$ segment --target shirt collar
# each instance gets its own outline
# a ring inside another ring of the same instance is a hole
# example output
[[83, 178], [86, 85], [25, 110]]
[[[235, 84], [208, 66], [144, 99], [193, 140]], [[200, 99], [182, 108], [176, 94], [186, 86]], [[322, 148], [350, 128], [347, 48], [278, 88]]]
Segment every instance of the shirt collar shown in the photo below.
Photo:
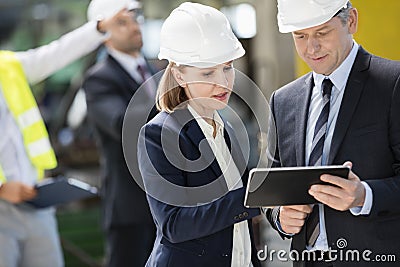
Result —
[[[200, 127], [206, 137], [213, 137], [214, 130], [213, 126], [206, 122], [195, 110], [189, 103], [187, 106], [189, 111], [196, 120], [196, 121]], [[217, 111], [214, 111], [213, 116], [213, 118], [216, 124], [217, 130], [217, 134], [223, 134], [224, 128], [224, 123], [222, 119]]]
[[329, 78], [332, 82], [336, 90], [340, 91], [344, 88], [348, 78], [350, 72], [355, 60], [358, 50], [359, 46], [353, 39], [353, 46], [349, 54], [339, 67], [333, 72], [328, 76], [327, 76], [313, 72], [313, 74], [314, 84], [321, 88], [322, 81], [326, 78]]
[[131, 74], [137, 71], [137, 67], [139, 63], [141, 65], [145, 64], [145, 60], [144, 60], [143, 56], [134, 57], [128, 54], [119, 51], [110, 47], [107, 47], [107, 50], [110, 55], [115, 58], [120, 65], [127, 71]]

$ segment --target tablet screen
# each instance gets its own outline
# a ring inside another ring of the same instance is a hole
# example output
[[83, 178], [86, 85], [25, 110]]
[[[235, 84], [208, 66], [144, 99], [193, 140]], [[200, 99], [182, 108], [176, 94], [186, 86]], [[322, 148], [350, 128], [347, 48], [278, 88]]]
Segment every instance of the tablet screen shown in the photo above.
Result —
[[294, 167], [272, 168], [255, 168], [250, 171], [246, 192], [244, 205], [247, 207], [267, 207], [291, 205], [313, 204], [318, 202], [308, 193], [309, 188], [314, 184], [323, 184], [319, 177], [323, 174], [329, 174], [345, 178], [348, 178], [349, 167], [341, 166], [310, 166], [308, 167]]

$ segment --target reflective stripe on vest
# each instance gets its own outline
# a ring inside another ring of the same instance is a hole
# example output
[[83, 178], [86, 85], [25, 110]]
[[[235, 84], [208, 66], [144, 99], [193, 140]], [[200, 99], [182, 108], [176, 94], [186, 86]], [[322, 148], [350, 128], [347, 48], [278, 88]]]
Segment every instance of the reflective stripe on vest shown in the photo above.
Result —
[[[22, 134], [25, 148], [30, 160], [37, 170], [40, 178], [42, 178], [45, 170], [55, 168], [57, 165], [56, 157], [50, 143], [47, 131], [34, 97], [29, 86], [20, 62], [18, 60], [13, 52], [5, 51], [0, 51], [0, 80], [2, 93], [9, 109], [13, 116]], [[5, 180], [4, 174], [0, 165], [0, 182]]]
[[6, 182], [6, 180], [2, 169], [0, 165], [0, 183], [2, 183]]

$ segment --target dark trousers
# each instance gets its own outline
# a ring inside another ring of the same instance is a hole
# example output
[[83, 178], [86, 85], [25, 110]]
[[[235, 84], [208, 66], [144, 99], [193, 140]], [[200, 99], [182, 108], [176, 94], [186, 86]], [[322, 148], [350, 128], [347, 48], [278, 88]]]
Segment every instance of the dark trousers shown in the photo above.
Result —
[[306, 267], [333, 267], [332, 263], [326, 262], [307, 262], [306, 265]]
[[307, 261], [305, 266], [308, 267], [333, 267], [333, 265], [332, 261], [326, 261], [322, 258], [328, 259], [327, 260], [331, 259], [329, 257], [330, 255], [326, 253], [323, 253], [323, 255], [320, 251], [316, 251], [314, 255], [315, 255], [318, 260], [314, 261]]
[[106, 234], [107, 235], [106, 254], [106, 267], [140, 267], [144, 266], [151, 252], [154, 243], [156, 230], [154, 224], [132, 224], [134, 225], [115, 227], [109, 228]]

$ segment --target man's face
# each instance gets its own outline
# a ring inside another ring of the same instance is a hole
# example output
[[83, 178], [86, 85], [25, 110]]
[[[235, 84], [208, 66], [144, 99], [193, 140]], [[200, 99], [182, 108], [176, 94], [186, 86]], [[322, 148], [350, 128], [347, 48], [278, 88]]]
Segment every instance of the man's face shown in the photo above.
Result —
[[109, 40], [108, 39], [108, 44], [112, 46], [115, 49], [122, 52], [133, 55], [136, 53], [140, 52], [143, 45], [142, 36], [139, 24], [135, 21], [134, 16], [134, 11], [127, 11], [122, 14], [112, 26], [111, 31], [111, 36]]
[[339, 17], [334, 17], [327, 22], [321, 25], [293, 32], [292, 34], [298, 55], [306, 62], [311, 69], [317, 73], [325, 75], [329, 75], [340, 66], [349, 53], [352, 47], [352, 35], [357, 31], [357, 13], [356, 9], [351, 9], [347, 23], [344, 25]]

